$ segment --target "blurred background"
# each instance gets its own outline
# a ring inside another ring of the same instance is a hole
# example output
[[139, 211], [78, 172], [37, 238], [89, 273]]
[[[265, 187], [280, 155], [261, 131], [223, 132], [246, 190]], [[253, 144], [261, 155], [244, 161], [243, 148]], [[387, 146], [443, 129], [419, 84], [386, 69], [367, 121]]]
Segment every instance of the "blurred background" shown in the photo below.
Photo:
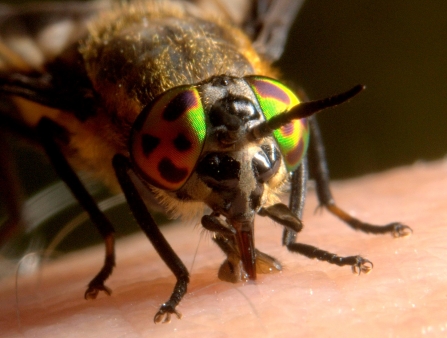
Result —
[[[342, 0], [338, 1], [306, 1], [292, 29], [284, 56], [277, 65], [283, 72], [285, 81], [305, 90], [311, 99], [323, 98], [346, 90], [359, 82], [367, 86], [367, 90], [348, 103], [319, 115], [319, 120], [325, 143], [331, 176], [335, 179], [344, 179], [414, 163], [420, 160], [432, 160], [443, 158], [447, 153], [447, 1], [435, 0], [431, 1]], [[24, 191], [29, 197], [58, 179], [44, 156], [28, 148], [20, 147], [19, 170], [24, 183]], [[62, 228], [60, 219], [71, 220], [82, 211], [74, 203], [63, 215], [48, 219], [44, 234], [39, 235], [47, 242]], [[92, 226], [79, 228], [65, 242], [68, 249], [100, 239]], [[128, 209], [124, 208], [109, 211], [120, 234], [137, 229], [136, 224], [129, 225]], [[99, 200], [107, 197], [107, 193], [98, 189]], [[29, 240], [37, 237], [34, 232], [27, 235]], [[13, 242], [8, 248], [19, 246]]]
[[332, 178], [346, 178], [413, 163], [418, 160], [431, 160], [445, 156], [447, 147], [447, 1], [430, 1], [345, 0], [341, 1], [306, 1], [294, 25], [285, 54], [279, 65], [286, 77], [304, 89], [312, 99], [324, 97], [344, 90], [358, 83], [366, 85], [367, 90], [351, 101], [335, 110], [321, 113], [319, 119], [324, 138]]

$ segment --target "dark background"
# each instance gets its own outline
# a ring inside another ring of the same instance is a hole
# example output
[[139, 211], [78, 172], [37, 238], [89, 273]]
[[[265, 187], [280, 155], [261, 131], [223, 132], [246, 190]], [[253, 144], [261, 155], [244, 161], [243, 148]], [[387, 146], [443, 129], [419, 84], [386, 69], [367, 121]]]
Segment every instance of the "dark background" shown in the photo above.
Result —
[[287, 79], [292, 80], [306, 91], [313, 99], [327, 96], [342, 91], [357, 83], [366, 84], [367, 90], [350, 102], [332, 111], [320, 113], [319, 120], [323, 132], [332, 178], [345, 178], [413, 163], [418, 160], [431, 160], [443, 157], [447, 152], [447, 1], [396, 1], [378, 0], [364, 1], [352, 0], [347, 1], [307, 1], [303, 7], [291, 33], [289, 43], [280, 65]]

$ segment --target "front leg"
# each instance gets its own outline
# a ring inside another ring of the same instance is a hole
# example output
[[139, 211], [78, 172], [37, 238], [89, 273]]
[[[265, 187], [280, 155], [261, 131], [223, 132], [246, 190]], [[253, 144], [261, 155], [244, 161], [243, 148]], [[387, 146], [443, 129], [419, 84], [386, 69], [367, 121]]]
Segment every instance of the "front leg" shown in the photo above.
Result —
[[354, 256], [350, 256], [344, 257], [338, 255], [318, 248], [310, 245], [299, 243], [289, 243], [287, 246], [288, 250], [292, 252], [297, 253], [312, 259], [316, 259], [340, 266], [351, 266], [353, 273], [357, 273], [360, 275], [361, 272], [368, 273], [372, 270], [373, 266], [372, 262], [358, 255]]
[[[304, 206], [306, 190], [307, 172], [307, 162], [305, 159], [298, 169], [292, 174], [291, 185], [291, 194], [289, 204], [289, 208], [283, 205], [279, 208], [275, 206], [271, 207], [259, 213], [263, 216], [267, 216], [284, 226], [283, 243], [289, 251], [305, 256], [312, 259], [316, 259], [340, 266], [351, 265], [352, 272], [360, 274], [361, 272], [368, 273], [373, 267], [372, 262], [360, 256], [351, 256], [343, 257], [325, 250], [306, 244], [296, 242], [297, 233], [301, 231], [303, 226], [300, 220]], [[294, 220], [296, 227], [290, 227], [285, 220]]]
[[166, 240], [146, 207], [134, 184], [130, 178], [128, 173], [131, 169], [131, 165], [128, 159], [124, 155], [116, 154], [113, 159], [113, 165], [120, 185], [125, 195], [130, 208], [137, 222], [148, 238], [160, 256], [176, 277], [177, 281], [170, 298], [160, 308], [154, 318], [155, 323], [163, 322], [164, 323], [170, 322], [171, 314], [175, 314], [179, 319], [182, 315], [175, 309], [187, 291], [187, 285], [189, 282], [189, 274], [185, 266]]

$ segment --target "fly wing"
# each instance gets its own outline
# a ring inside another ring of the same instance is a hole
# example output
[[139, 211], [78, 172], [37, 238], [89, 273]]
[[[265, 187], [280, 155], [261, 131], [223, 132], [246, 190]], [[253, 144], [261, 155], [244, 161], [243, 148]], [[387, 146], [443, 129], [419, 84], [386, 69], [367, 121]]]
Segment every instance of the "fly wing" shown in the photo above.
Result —
[[0, 5], [0, 71], [17, 71], [24, 72], [36, 70], [42, 71], [44, 64], [53, 59], [69, 46], [74, 43], [86, 33], [86, 25], [89, 20], [100, 11], [110, 7], [110, 1], [101, 0], [89, 2], [62, 2], [30, 3], [19, 5]]
[[305, 0], [199, 0], [190, 0], [202, 8], [206, 9], [213, 12], [213, 14], [223, 16], [228, 20], [242, 28], [253, 41], [253, 44], [257, 51], [271, 61], [276, 61], [281, 57], [286, 43], [289, 31]]
[[260, 54], [264, 55], [272, 61], [278, 60], [281, 56], [284, 50], [286, 44], [289, 31], [305, 0], [259, 0], [256, 12], [254, 21], [249, 21], [245, 24], [250, 24], [257, 28], [254, 32], [254, 46]]

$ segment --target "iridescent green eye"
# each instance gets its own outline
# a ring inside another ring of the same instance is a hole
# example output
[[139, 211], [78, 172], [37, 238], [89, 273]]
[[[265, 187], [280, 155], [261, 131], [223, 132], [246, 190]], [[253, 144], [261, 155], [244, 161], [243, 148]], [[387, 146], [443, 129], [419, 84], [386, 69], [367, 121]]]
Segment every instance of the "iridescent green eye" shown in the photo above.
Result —
[[[251, 87], [258, 101], [265, 119], [268, 120], [277, 115], [285, 112], [301, 102], [292, 91], [278, 81], [270, 78], [259, 76], [250, 76], [245, 78], [247, 82]], [[279, 147], [284, 159], [286, 167], [289, 172], [293, 171], [297, 169], [307, 149], [309, 137], [308, 125], [306, 119], [300, 119], [286, 125], [273, 132], [273, 135]]]
[[144, 109], [136, 120], [132, 131], [130, 148], [132, 160], [139, 174], [151, 184], [161, 189], [173, 191], [180, 189], [185, 183], [193, 171], [200, 155], [205, 141], [206, 131], [205, 114], [198, 91], [195, 87], [187, 86], [172, 88], [155, 99], [154, 103]]

